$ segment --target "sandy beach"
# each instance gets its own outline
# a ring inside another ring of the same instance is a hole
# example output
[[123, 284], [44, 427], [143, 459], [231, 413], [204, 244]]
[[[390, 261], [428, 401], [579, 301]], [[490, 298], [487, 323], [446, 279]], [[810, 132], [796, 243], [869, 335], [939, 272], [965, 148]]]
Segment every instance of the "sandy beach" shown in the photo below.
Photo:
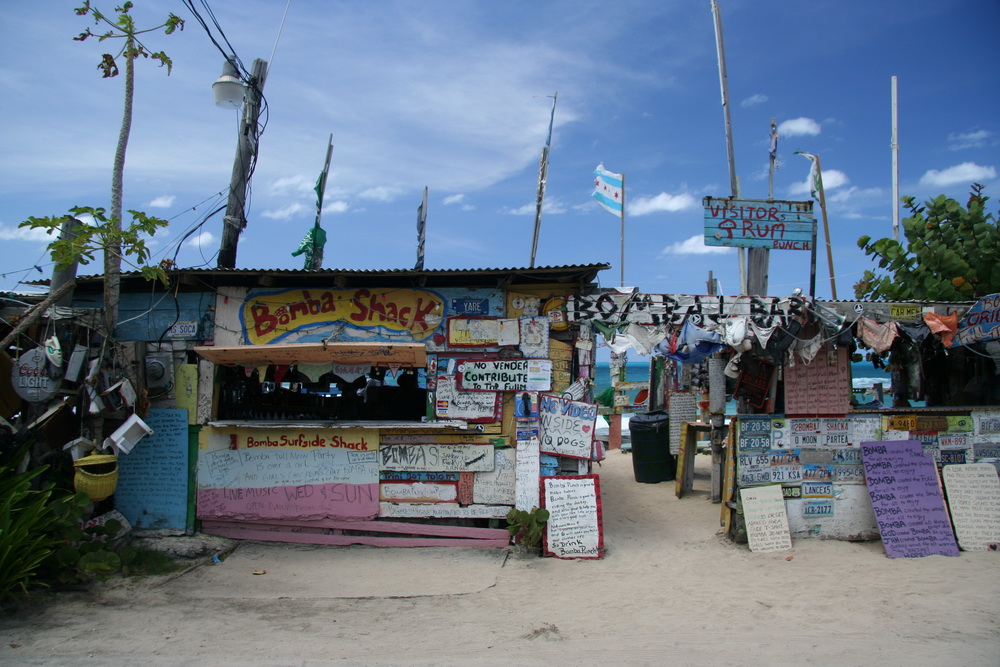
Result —
[[562, 560], [512, 555], [503, 549], [324, 547], [241, 542], [221, 564], [207, 564], [170, 577], [111, 581], [88, 592], [64, 593], [31, 601], [0, 617], [0, 663], [11, 665], [589, 665], [722, 665], [995, 665], [1000, 652], [1000, 579], [996, 552], [965, 552], [954, 558], [888, 559], [881, 544], [796, 539], [791, 550], [758, 554], [724, 539], [719, 532], [720, 506], [709, 501], [709, 456], [699, 455], [694, 492], [678, 501], [672, 483], [635, 483], [631, 455], [612, 450], [600, 467], [606, 557], [600, 560]]

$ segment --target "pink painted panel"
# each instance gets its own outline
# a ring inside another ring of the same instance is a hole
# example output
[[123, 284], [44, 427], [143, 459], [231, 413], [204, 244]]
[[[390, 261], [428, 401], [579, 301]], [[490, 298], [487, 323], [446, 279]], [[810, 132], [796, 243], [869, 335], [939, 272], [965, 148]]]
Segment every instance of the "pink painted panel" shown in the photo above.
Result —
[[379, 500], [378, 483], [365, 484], [327, 483], [263, 488], [200, 488], [197, 493], [197, 515], [199, 519], [211, 518], [250, 519], [311, 519], [328, 518], [351, 519], [372, 519], [378, 516]]

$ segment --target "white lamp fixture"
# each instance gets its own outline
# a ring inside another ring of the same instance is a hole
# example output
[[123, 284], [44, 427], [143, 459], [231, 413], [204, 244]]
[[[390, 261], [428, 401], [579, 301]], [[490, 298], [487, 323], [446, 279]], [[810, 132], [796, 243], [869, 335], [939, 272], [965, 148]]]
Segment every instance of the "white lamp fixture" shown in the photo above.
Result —
[[227, 60], [224, 65], [222, 74], [213, 85], [214, 100], [216, 105], [223, 108], [239, 109], [243, 105], [245, 94], [245, 87], [232, 60]]

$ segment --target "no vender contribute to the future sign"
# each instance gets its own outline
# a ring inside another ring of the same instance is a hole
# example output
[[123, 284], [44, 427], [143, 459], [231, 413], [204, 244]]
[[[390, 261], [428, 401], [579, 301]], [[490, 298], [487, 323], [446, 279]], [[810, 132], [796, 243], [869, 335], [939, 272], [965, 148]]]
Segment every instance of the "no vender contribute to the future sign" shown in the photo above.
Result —
[[705, 212], [704, 245], [719, 246], [800, 250], [811, 250], [813, 242], [814, 217], [812, 212], [813, 201], [753, 200], [705, 197], [703, 201]]

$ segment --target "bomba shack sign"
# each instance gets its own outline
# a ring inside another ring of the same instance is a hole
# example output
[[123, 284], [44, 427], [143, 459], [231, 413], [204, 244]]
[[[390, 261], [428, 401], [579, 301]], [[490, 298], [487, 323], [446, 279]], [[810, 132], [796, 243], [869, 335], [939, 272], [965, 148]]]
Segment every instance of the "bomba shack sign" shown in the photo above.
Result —
[[413, 341], [422, 341], [432, 336], [440, 327], [445, 311], [444, 298], [428, 290], [390, 289], [308, 289], [276, 292], [255, 292], [248, 295], [239, 315], [248, 344], [265, 344], [277, 342], [294, 333], [322, 326], [338, 324], [361, 330], [410, 335]]

